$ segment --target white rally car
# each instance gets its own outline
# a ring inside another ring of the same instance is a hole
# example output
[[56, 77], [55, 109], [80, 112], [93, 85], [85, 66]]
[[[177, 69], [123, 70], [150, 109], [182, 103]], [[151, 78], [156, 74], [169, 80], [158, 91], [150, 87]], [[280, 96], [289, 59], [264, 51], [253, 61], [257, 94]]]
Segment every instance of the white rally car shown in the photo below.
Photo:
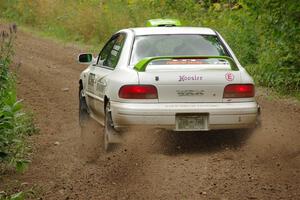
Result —
[[104, 144], [106, 151], [110, 145], [118, 140], [118, 131], [125, 127], [136, 125], [150, 126], [156, 128], [164, 128], [176, 131], [207, 131], [217, 129], [237, 129], [253, 127], [256, 123], [259, 107], [255, 100], [255, 90], [253, 80], [241, 65], [232, 51], [220, 34], [209, 28], [187, 27], [180, 27], [179, 20], [148, 20], [148, 27], [140, 28], [133, 28], [121, 30], [112, 36], [96, 58], [89, 54], [79, 54], [79, 62], [90, 65], [80, 74], [80, 90], [79, 94], [80, 106], [80, 121], [84, 120], [88, 115], [104, 126]]

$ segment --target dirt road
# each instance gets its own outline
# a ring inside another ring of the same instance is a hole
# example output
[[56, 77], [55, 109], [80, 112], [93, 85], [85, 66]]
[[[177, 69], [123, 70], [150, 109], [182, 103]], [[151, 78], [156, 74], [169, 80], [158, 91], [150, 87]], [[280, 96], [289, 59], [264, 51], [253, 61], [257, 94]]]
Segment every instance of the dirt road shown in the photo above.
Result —
[[80, 72], [85, 66], [76, 65], [76, 55], [83, 50], [74, 46], [64, 45], [48, 40], [39, 38], [23, 32], [19, 32], [17, 40], [15, 62], [20, 62], [18, 85], [19, 98], [24, 99], [25, 106], [34, 111], [37, 124], [40, 129], [40, 134], [33, 136], [33, 149], [32, 162], [26, 174], [20, 175], [12, 173], [0, 179], [0, 189], [16, 183], [22, 183], [28, 188], [34, 186], [37, 195], [43, 199], [221, 199], [300, 199], [300, 104], [290, 101], [271, 99], [261, 92], [258, 96], [258, 100], [262, 108], [262, 127], [252, 133], [243, 131], [220, 131], [209, 133], [197, 133], [181, 134], [157, 130], [148, 130], [138, 129], [129, 131], [125, 144], [118, 149], [115, 153], [105, 154], [102, 149], [102, 128], [91, 122], [91, 126], [97, 127], [97, 132], [82, 135], [78, 122], [78, 79]]

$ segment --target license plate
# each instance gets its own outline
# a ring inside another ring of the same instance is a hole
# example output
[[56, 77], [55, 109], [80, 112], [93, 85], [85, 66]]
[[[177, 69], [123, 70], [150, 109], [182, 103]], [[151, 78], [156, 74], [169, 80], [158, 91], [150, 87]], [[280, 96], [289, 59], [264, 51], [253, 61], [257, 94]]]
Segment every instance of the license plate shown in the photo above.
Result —
[[208, 130], [208, 115], [177, 115], [176, 118], [176, 130], [179, 131], [195, 131]]

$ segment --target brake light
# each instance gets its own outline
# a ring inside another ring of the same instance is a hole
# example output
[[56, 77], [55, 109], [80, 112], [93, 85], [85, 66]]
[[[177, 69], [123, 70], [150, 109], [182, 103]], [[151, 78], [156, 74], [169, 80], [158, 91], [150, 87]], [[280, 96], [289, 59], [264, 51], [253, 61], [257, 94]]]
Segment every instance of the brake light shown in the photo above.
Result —
[[126, 86], [122, 86], [119, 91], [119, 96], [120, 98], [129, 99], [157, 99], [158, 97], [157, 89], [155, 86], [151, 85], [124, 85]]
[[249, 98], [254, 97], [255, 93], [254, 85], [252, 84], [230, 84], [232, 85], [227, 85], [224, 90], [224, 93], [223, 98]]

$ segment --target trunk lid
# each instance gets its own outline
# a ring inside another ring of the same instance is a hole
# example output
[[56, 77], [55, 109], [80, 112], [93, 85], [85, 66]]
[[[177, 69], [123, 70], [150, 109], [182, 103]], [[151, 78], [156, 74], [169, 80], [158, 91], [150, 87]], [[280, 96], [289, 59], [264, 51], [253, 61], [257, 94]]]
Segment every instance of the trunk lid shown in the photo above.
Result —
[[153, 85], [157, 87], [158, 93], [158, 98], [159, 102], [222, 102], [224, 89], [226, 85], [230, 84], [241, 83], [241, 76], [239, 71], [232, 70], [229, 64], [224, 64], [213, 64], [190, 65], [149, 65], [146, 70], [142, 72], [138, 72], [140, 84]]

